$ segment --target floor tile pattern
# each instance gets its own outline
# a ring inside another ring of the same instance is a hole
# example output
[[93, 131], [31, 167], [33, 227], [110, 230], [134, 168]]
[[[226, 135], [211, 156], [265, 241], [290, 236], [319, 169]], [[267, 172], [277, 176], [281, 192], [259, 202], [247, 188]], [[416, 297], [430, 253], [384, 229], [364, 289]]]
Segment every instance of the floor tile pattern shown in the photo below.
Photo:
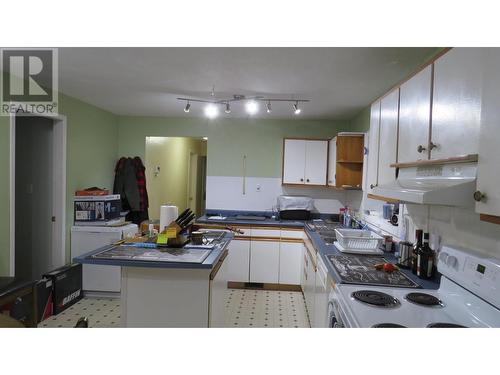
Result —
[[300, 292], [273, 291], [263, 290], [238, 289], [229, 289], [228, 298], [226, 304], [226, 325], [229, 327], [244, 327], [277, 328], [281, 327], [286, 328], [303, 328], [310, 327], [303, 296]]
[[41, 322], [38, 326], [44, 328], [55, 328], [59, 327], [64, 328], [74, 327], [74, 326], [80, 317], [87, 317], [89, 321], [89, 327], [94, 328], [105, 328], [120, 327], [120, 322], [121, 308], [120, 299], [114, 298], [84, 298], [77, 303], [56, 316], [53, 316]]
[[[303, 328], [310, 327], [309, 321], [305, 306], [305, 302], [302, 293], [298, 292], [275, 291], [242, 289], [229, 289], [226, 304], [226, 326], [237, 328], [280, 328]], [[107, 298], [84, 298], [63, 312], [40, 323], [38, 327], [47, 328], [66, 328], [73, 327], [81, 316], [88, 317], [90, 328], [103, 328], [120, 327], [121, 304], [119, 299]]]

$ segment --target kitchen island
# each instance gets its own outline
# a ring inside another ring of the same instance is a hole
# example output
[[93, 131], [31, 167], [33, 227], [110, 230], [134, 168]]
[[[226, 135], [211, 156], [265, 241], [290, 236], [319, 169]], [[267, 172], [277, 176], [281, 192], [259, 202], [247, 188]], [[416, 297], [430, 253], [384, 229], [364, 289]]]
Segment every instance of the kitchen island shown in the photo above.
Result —
[[[173, 259], [154, 260], [158, 249], [146, 249], [138, 254], [128, 247], [117, 245], [107, 246], [87, 253], [73, 259], [75, 263], [115, 266], [121, 266], [121, 303], [122, 307], [121, 322], [122, 327], [219, 327], [224, 325], [224, 302], [227, 291], [226, 266], [225, 259], [228, 252], [228, 246], [233, 236], [228, 231], [214, 245], [201, 261], [180, 258], [178, 262]], [[173, 258], [184, 253], [194, 253], [194, 250], [187, 249], [164, 249], [162, 253], [171, 253]]]

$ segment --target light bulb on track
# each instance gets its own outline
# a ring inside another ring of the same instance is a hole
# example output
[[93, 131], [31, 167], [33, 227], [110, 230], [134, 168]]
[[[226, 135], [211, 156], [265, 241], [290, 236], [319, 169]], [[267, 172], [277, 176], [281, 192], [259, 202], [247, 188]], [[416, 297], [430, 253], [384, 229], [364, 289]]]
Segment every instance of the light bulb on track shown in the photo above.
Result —
[[271, 113], [272, 111], [271, 103], [269, 100], [266, 106], [267, 108], [267, 113]]
[[294, 114], [297, 115], [301, 113], [301, 109], [298, 107], [298, 103], [297, 101], [294, 105], [293, 103]]
[[246, 110], [248, 114], [252, 115], [258, 112], [258, 104], [256, 101], [252, 100], [246, 103]]
[[211, 103], [205, 107], [205, 114], [208, 118], [212, 119], [218, 116], [218, 110], [217, 106]]
[[226, 104], [225, 112], [226, 114], [230, 114], [231, 112], [230, 104], [228, 101]]
[[189, 101], [188, 101], [185, 108], [184, 107], [184, 112], [189, 113], [191, 105]]

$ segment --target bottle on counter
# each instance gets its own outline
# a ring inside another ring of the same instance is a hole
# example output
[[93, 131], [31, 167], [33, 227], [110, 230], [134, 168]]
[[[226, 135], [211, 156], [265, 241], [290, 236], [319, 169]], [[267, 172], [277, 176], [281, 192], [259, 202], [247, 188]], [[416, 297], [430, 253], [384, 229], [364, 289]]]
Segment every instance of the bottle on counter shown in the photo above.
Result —
[[429, 243], [429, 233], [425, 233], [423, 238], [423, 242], [421, 247], [418, 252], [417, 257], [417, 276], [424, 279], [432, 279], [434, 272], [434, 251], [430, 248]]
[[417, 275], [418, 261], [418, 252], [422, 245], [423, 230], [419, 229], [417, 229], [415, 233], [415, 243], [413, 247], [411, 259], [411, 269], [413, 274]]

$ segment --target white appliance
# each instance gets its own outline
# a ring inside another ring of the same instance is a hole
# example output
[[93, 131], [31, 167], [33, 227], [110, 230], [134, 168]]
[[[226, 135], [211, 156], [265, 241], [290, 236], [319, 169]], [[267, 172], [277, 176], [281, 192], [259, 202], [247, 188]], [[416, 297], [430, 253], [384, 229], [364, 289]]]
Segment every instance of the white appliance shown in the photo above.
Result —
[[472, 327], [500, 327], [500, 260], [488, 258], [472, 251], [444, 246], [439, 255], [438, 269], [442, 275], [439, 289], [435, 290], [338, 284], [330, 294], [328, 313], [330, 327], [360, 327], [364, 328], [375, 327], [451, 327], [455, 326]]
[[[135, 223], [119, 227], [102, 227], [80, 226], [73, 226], [71, 230], [71, 252], [72, 258], [89, 252], [96, 249], [116, 242], [126, 237], [135, 235], [138, 231], [138, 227]], [[109, 266], [91, 265], [83, 264], [83, 290], [87, 291], [108, 292], [121, 292], [121, 267], [117, 266]]]
[[456, 164], [434, 165], [429, 165], [413, 167], [400, 168], [398, 178], [384, 185], [374, 187], [373, 193], [381, 196], [398, 200], [404, 202], [423, 204], [434, 204], [452, 206], [471, 207], [475, 204], [473, 198], [476, 187], [477, 163], [454, 163]]

